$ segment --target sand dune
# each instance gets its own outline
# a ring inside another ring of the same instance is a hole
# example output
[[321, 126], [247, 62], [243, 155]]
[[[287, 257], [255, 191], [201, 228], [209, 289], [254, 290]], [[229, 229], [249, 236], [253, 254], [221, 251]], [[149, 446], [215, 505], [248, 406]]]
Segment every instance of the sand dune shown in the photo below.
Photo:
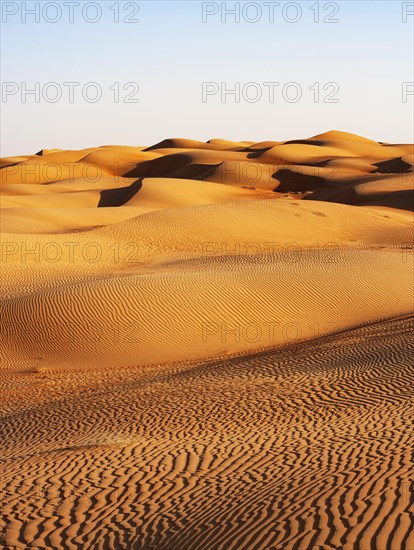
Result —
[[[53, 240], [46, 236], [15, 235], [9, 242], [3, 268], [3, 282], [6, 299], [2, 304], [4, 322], [12, 328], [3, 337], [3, 349], [10, 359], [41, 357], [44, 364], [86, 364], [98, 356], [101, 363], [124, 365], [158, 363], [196, 358], [204, 358], [285, 343], [288, 337], [310, 338], [317, 325], [319, 331], [328, 332], [372, 320], [408, 313], [412, 305], [412, 226], [407, 220], [393, 219], [373, 211], [315, 202], [273, 201], [260, 201], [163, 209], [112, 226], [75, 234], [53, 235]], [[324, 291], [328, 280], [330, 285], [329, 294]]]
[[[200, 199], [192, 193], [183, 193], [177, 182], [158, 182], [159, 186], [171, 185], [172, 195], [179, 193], [184, 204], [203, 204], [207, 202], [222, 202], [228, 192], [227, 201], [239, 200], [235, 186], [257, 192], [258, 198], [275, 198], [292, 194], [312, 200], [330, 200], [358, 205], [359, 185], [370, 182], [370, 194], [365, 193], [363, 205], [378, 205], [378, 196], [391, 178], [393, 182], [393, 196], [387, 197], [392, 207], [413, 210], [413, 145], [382, 144], [343, 132], [328, 132], [311, 138], [286, 142], [240, 143], [212, 140], [207, 143], [181, 139], [170, 139], [148, 148], [136, 147], [106, 146], [79, 151], [43, 150], [41, 155], [3, 159], [1, 171], [2, 208], [32, 208], [40, 207], [55, 208], [65, 203], [68, 209], [73, 203], [95, 209], [100, 203], [102, 194], [108, 194], [110, 190], [132, 187], [138, 178], [142, 180], [142, 189], [146, 190], [148, 183], [145, 179], [192, 180], [222, 184], [211, 187], [210, 199]], [[3, 216], [4, 231], [16, 233], [16, 223], [8, 224], [9, 215], [16, 220], [16, 212], [6, 211]], [[164, 198], [156, 207], [160, 209], [178, 205]], [[79, 222], [74, 214], [73, 227], [67, 226], [64, 230], [79, 229]], [[30, 224], [23, 232], [37, 232], [36, 226], [31, 231]], [[102, 226], [106, 222], [102, 214]], [[111, 217], [107, 223], [114, 223]]]
[[333, 548], [346, 550], [376, 548], [411, 549], [413, 542], [411, 524], [410, 452], [413, 374], [413, 317], [326, 337], [279, 351], [197, 365], [150, 368], [105, 369], [91, 365], [82, 370], [34, 371], [33, 364], [3, 376], [6, 400], [2, 426], [3, 453], [2, 458], [4, 508], [2, 518], [7, 548], [98, 548], [221, 549], [248, 550]]
[[5, 505], [0, 542], [6, 548], [113, 548], [310, 550], [314, 548], [410, 550], [408, 427], [412, 380], [412, 317], [414, 301], [413, 145], [378, 143], [352, 134], [332, 131], [309, 138], [280, 142], [168, 139], [149, 147], [104, 146], [75, 151], [51, 150], [1, 160], [1, 385], [3, 393], [4, 479], [2, 486]]

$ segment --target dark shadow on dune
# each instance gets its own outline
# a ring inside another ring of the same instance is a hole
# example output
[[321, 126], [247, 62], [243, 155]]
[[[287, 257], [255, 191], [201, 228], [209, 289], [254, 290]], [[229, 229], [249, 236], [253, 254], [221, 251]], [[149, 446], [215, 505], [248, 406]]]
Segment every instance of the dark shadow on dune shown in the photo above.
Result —
[[[20, 160], [19, 162], [6, 163], [0, 166], [0, 172], [3, 169], [8, 168], [19, 165], [20, 164]], [[1, 181], [3, 181], [2, 179]]]
[[373, 193], [369, 195], [359, 195], [352, 184], [344, 186], [340, 189], [320, 189], [307, 196], [303, 197], [303, 200], [311, 200], [325, 202], [331, 202], [356, 206], [377, 206], [393, 208], [409, 211], [414, 211], [414, 190], [410, 189], [404, 190], [399, 190], [386, 193]]
[[204, 180], [218, 168], [221, 163], [212, 165], [204, 164], [191, 163], [191, 156], [179, 153], [169, 155], [140, 163], [134, 168], [123, 176], [126, 177], [140, 178], [151, 177], [161, 177], [166, 178]]
[[115, 189], [110, 189], [101, 191], [100, 196], [100, 200], [97, 207], [118, 207], [123, 205], [129, 201], [140, 190], [142, 186], [142, 179], [138, 179], [130, 185], [131, 186]]
[[211, 143], [215, 140], [211, 139], [206, 142], [206, 144], [212, 145], [211, 151], [212, 150], [219, 152], [241, 152], [245, 151], [245, 146], [229, 147], [221, 148], [223, 147], [215, 148], [214, 143]]
[[146, 152], [158, 149], [167, 148], [173, 148], [175, 147], [174, 142], [172, 139], [165, 139], [158, 143], [146, 148], [142, 151]]
[[212, 174], [220, 167], [222, 163], [212, 165], [202, 164], [189, 164], [178, 169], [169, 175], [170, 178], [183, 179], [201, 180], [206, 180], [208, 176]]
[[382, 161], [377, 163], [373, 163], [373, 166], [377, 167], [376, 169], [371, 171], [371, 173], [377, 173], [390, 174], [410, 172], [413, 170], [410, 164], [404, 161], [403, 161], [401, 157], [398, 157], [384, 161]]
[[123, 176], [126, 177], [137, 178], [152, 177], [169, 177], [172, 173], [186, 165], [191, 163], [191, 157], [188, 155], [177, 153], [142, 162]]
[[332, 159], [328, 159], [323, 161], [312, 162], [306, 161], [308, 162], [302, 162], [301, 164], [305, 166], [320, 167], [326, 167], [334, 160]]
[[[282, 164], [291, 166], [298, 165], [308, 166], [321, 167], [325, 167], [329, 165], [329, 163], [333, 161], [333, 159], [329, 159], [321, 161], [314, 161], [316, 162], [309, 161], [303, 162], [305, 161], [296, 162], [292, 161], [280, 163]], [[249, 150], [251, 149], [246, 149], [240, 152], [248, 152], [247, 158], [257, 158], [274, 147], [269, 147], [253, 151]]]
[[414, 190], [400, 190], [372, 197], [367, 201], [360, 202], [356, 205], [367, 206], [383, 206], [403, 210], [414, 212]]
[[274, 147], [266, 147], [264, 148], [251, 150], [253, 149], [250, 148], [243, 149], [239, 152], [247, 152], [247, 158], [257, 158], [267, 151], [273, 148]]
[[272, 178], [277, 179], [280, 183], [277, 187], [272, 190], [275, 192], [297, 192], [310, 191], [330, 186], [326, 179], [318, 176], [307, 174], [303, 174], [298, 171], [283, 169], [272, 174]]
[[305, 161], [301, 160], [300, 162], [294, 162], [294, 161], [286, 163], [286, 165], [291, 166], [299, 166], [320, 167], [328, 167], [333, 160], [334, 159], [326, 159], [328, 160], [318, 161], [313, 162], [311, 161]]
[[289, 145], [298, 144], [316, 146], [323, 146], [327, 143], [326, 142], [322, 140], [315, 140], [300, 139], [296, 140], [291, 140], [284, 143], [284, 145]]

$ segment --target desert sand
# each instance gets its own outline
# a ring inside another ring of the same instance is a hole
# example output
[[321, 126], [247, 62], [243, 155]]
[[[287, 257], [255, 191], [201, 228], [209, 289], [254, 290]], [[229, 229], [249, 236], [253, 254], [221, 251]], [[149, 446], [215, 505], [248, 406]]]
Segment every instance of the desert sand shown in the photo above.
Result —
[[314, 549], [413, 550], [411, 466], [414, 308], [413, 145], [378, 143], [349, 133], [332, 131], [306, 139], [278, 142], [168, 139], [150, 147], [105, 146], [76, 151], [43, 150], [31, 156], [1, 158], [1, 285], [2, 497], [0, 544], [3, 548], [213, 550], [218, 549], [309, 550]]

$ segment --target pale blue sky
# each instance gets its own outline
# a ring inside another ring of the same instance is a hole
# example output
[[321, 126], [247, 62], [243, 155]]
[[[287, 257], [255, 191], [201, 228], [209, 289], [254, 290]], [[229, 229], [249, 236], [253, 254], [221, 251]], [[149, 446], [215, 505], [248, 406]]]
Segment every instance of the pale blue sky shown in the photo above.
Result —
[[[402, 17], [403, 1], [280, 2], [275, 7], [275, 21], [271, 22], [263, 2], [250, 3], [262, 8], [262, 17], [254, 24], [243, 19], [237, 24], [230, 15], [225, 23], [221, 23], [220, 2], [216, 4], [220, 12], [202, 23], [202, 2], [177, 1], [118, 2], [121, 22], [114, 23], [114, 0], [96, 2], [102, 10], [102, 18], [94, 24], [82, 20], [80, 8], [91, 2], [79, 0], [80, 7], [75, 8], [75, 22], [69, 23], [69, 12], [65, 9], [59, 22], [46, 22], [41, 13], [39, 24], [29, 14], [25, 23], [21, 20], [24, 7], [31, 8], [37, 2], [7, 2], [3, 0], [2, 40], [2, 82], [16, 83], [18, 93], [4, 97], [1, 104], [2, 124], [1, 155], [32, 153], [40, 149], [56, 147], [73, 149], [106, 144], [149, 145], [168, 137], [186, 137], [205, 141], [214, 137], [236, 140], [280, 140], [306, 137], [331, 129], [354, 132], [379, 141], [413, 142], [413, 95], [402, 101], [402, 82], [413, 82], [413, 16]], [[202, 101], [202, 82], [225, 83], [230, 88], [236, 83], [255, 82], [264, 95], [253, 104], [242, 97], [238, 104], [231, 97], [223, 104], [218, 94]], [[58, 103], [35, 102], [32, 95], [21, 101], [22, 82], [29, 88], [39, 81], [42, 91], [48, 82], [58, 82], [64, 95]], [[120, 83], [121, 99], [127, 93], [121, 89], [127, 81], [139, 84], [138, 103], [114, 103], [114, 91], [109, 88], [116, 82]], [[323, 92], [324, 83], [336, 82], [338, 103], [314, 102], [314, 92], [308, 88], [319, 82], [322, 100], [331, 89]], [[103, 97], [98, 103], [87, 103], [79, 90], [88, 82], [98, 82]], [[284, 100], [282, 86], [295, 81], [302, 91], [302, 98], [295, 103]], [[337, 4], [340, 10], [332, 16], [338, 23], [315, 23], [315, 6], [319, 5], [320, 18], [329, 17]], [[70, 103], [64, 82], [81, 82], [81, 87], [76, 88], [74, 102]], [[283, 19], [283, 9], [294, 20], [294, 4], [299, 5], [301, 12], [297, 23], [290, 23]], [[279, 82], [273, 104], [269, 99], [265, 82]], [[128, 13], [140, 22], [126, 23], [121, 21]], [[17, 5], [18, 13], [5, 17], [5, 3], [12, 12]], [[52, 19], [56, 16], [51, 6], [46, 16]], [[91, 7], [88, 16], [92, 19], [96, 14]], [[246, 17], [254, 17], [254, 5]], [[140, 11], [133, 16], [135, 3]], [[38, 2], [41, 10], [48, 2]], [[249, 2], [240, 2], [241, 10]], [[228, 9], [236, 2], [227, 2]]]

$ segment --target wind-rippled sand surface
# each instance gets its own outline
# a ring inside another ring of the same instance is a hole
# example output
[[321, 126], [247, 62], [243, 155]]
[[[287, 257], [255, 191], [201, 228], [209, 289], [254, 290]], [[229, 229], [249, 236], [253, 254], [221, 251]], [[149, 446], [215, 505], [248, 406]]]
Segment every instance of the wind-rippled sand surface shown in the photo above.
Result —
[[182, 549], [413, 550], [411, 475], [413, 355], [413, 146], [383, 144], [340, 132], [329, 133], [293, 142], [245, 142], [168, 140], [150, 148], [108, 146], [81, 151], [42, 151], [39, 155], [2, 159], [2, 243], [1, 348], [3, 509], [0, 545], [5, 548]]
[[414, 329], [412, 317], [362, 328], [277, 351], [190, 366], [105, 370], [95, 367], [74, 372], [45, 373], [15, 372], [3, 377], [9, 409], [2, 423], [4, 494], [5, 504], [2, 515], [7, 547], [73, 548], [250, 549], [313, 548], [412, 549], [412, 524], [412, 408]]

